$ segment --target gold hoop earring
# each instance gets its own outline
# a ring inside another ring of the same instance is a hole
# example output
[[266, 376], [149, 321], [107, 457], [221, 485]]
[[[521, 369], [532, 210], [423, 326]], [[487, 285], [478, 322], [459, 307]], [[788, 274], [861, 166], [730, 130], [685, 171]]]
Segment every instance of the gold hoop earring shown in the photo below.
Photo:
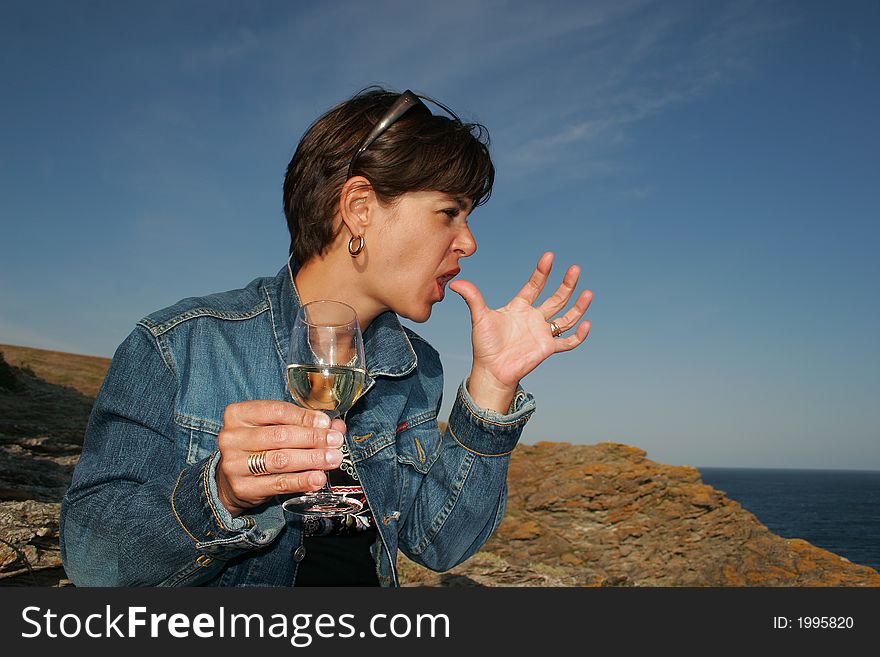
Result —
[[348, 251], [352, 257], [357, 257], [363, 250], [365, 245], [365, 241], [363, 235], [358, 235], [357, 238], [359, 242], [356, 248], [353, 245], [356, 238], [353, 235], [350, 239], [348, 245]]

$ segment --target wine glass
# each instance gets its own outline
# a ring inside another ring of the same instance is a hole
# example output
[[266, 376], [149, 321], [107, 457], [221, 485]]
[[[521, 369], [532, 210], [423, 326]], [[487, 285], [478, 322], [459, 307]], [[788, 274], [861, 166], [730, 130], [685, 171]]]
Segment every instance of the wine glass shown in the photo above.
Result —
[[[363, 393], [366, 380], [365, 360], [362, 335], [354, 308], [340, 302], [329, 300], [318, 300], [303, 305], [298, 311], [291, 334], [286, 372], [288, 390], [296, 403], [306, 408], [323, 411], [332, 419], [344, 416]], [[327, 481], [321, 490], [288, 498], [282, 505], [286, 511], [302, 515], [336, 516], [360, 510], [363, 505], [357, 500], [332, 492], [328, 474]]]

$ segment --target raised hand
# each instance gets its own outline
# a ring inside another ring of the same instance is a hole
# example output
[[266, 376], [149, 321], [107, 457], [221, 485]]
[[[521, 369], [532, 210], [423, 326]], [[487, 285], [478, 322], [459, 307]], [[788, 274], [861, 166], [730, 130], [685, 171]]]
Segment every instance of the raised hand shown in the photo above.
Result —
[[[534, 305], [545, 285], [552, 267], [554, 253], [544, 252], [527, 282], [508, 304], [498, 309], [489, 309], [476, 285], [467, 281], [455, 280], [447, 286], [465, 299], [470, 311], [472, 324], [473, 368], [472, 375], [478, 373], [496, 388], [514, 390], [519, 381], [552, 354], [572, 350], [586, 339], [592, 324], [588, 321], [578, 323], [590, 304], [593, 295], [588, 289], [580, 293], [574, 305], [562, 315], [558, 315], [568, 303], [577, 285], [580, 269], [576, 265], [570, 266], [557, 290], [539, 306]], [[554, 337], [550, 320], [555, 322], [563, 334], [559, 337]], [[563, 335], [576, 327], [574, 333]]]

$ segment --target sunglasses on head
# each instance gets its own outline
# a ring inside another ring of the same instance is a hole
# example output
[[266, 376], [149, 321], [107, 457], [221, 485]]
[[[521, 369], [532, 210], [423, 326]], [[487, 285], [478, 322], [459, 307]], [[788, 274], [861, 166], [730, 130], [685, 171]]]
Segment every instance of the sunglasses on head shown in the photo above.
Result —
[[[430, 114], [430, 110], [415, 93], [410, 90], [405, 90], [398, 98], [386, 113], [360, 143], [349, 165], [347, 178], [351, 178], [357, 158], [380, 136], [394, 123], [412, 108], [419, 106]], [[442, 104], [432, 100], [436, 104], [457, 120], [459, 119], [454, 113]]]

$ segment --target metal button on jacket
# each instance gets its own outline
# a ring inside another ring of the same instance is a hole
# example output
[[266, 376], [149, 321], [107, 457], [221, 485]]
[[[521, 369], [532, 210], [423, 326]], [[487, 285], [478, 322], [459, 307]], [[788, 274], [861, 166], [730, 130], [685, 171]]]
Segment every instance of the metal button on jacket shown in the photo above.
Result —
[[306, 548], [301, 545], [293, 552], [293, 558], [295, 562], [301, 562], [305, 558], [306, 554]]

